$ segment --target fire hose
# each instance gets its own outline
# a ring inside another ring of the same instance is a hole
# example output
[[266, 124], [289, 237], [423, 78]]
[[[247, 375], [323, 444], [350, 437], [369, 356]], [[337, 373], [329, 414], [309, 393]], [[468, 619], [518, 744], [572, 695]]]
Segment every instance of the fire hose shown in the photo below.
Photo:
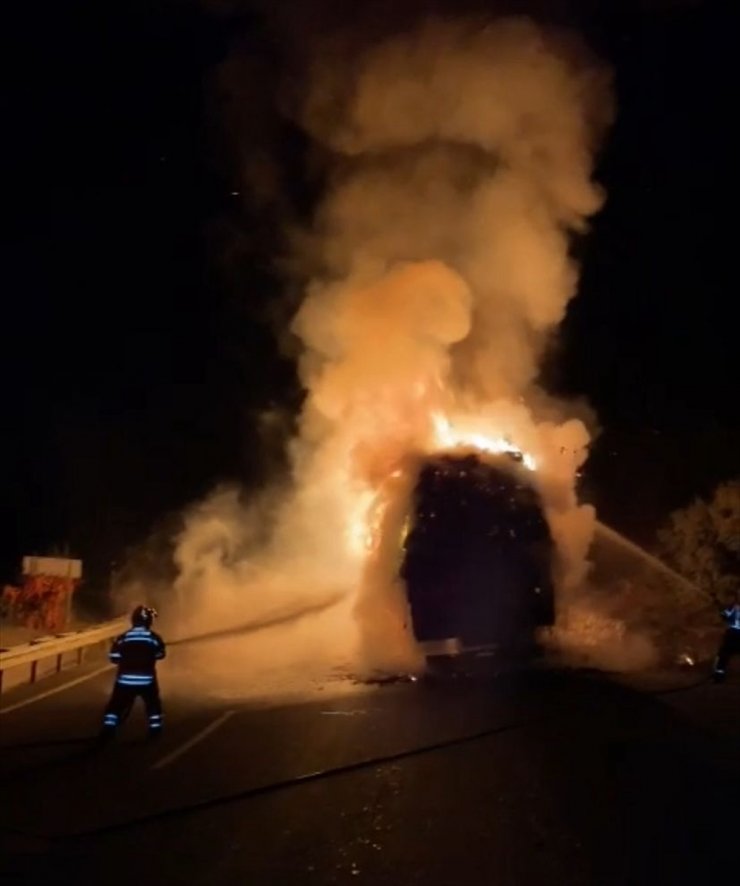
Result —
[[166, 819], [201, 812], [216, 807], [265, 795], [274, 794], [307, 784], [357, 772], [458, 746], [562, 718], [561, 714], [484, 729], [476, 732], [383, 755], [374, 756], [350, 763], [318, 770], [194, 803], [181, 805], [146, 815], [70, 834], [34, 834], [13, 830], [16, 835], [29, 838], [57, 842], [82, 839], [128, 830]]
[[[487, 738], [571, 717], [573, 713], [561, 709], [559, 713], [484, 729], [471, 733], [425, 744], [387, 754], [371, 756], [358, 761], [321, 769], [189, 804], [181, 805], [146, 815], [71, 834], [35, 834], [14, 830], [14, 834], [27, 838], [55, 842], [83, 839], [132, 829], [155, 822], [184, 815], [194, 814], [224, 805], [282, 792], [296, 787], [378, 767], [483, 740]], [[709, 682], [709, 678], [705, 677], [688, 685], [644, 692], [648, 695], [659, 696], [694, 690]]]

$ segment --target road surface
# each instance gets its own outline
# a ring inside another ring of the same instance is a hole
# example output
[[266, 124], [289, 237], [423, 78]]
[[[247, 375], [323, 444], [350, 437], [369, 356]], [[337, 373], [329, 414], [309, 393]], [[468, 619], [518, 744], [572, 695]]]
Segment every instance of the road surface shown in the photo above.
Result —
[[[390, 685], [336, 696], [331, 686], [308, 702], [270, 706], [179, 692], [166, 698], [167, 732], [155, 743], [145, 742], [143, 714], [137, 710], [116, 744], [96, 752], [91, 745], [112, 675], [107, 671], [26, 705], [24, 694], [8, 694], [0, 721], [0, 817], [3, 844], [0, 880], [10, 883], [201, 884], [337, 884], [551, 886], [712, 883], [736, 869], [740, 830], [740, 675], [721, 688], [705, 683], [665, 694], [666, 680], [643, 680], [636, 689], [591, 673], [533, 670]], [[37, 693], [92, 672], [67, 672], [40, 685]]]

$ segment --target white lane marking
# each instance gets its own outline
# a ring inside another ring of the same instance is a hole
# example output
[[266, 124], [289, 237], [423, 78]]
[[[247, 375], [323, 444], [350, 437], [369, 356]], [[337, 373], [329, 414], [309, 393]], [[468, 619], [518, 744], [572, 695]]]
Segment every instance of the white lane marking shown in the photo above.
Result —
[[112, 670], [114, 666], [110, 665], [106, 665], [83, 676], [41, 693], [12, 705], [0, 707], [0, 715], [8, 713], [58, 693], [95, 677], [107, 671]]
[[182, 745], [169, 754], [162, 758], [151, 767], [153, 770], [160, 769], [172, 762], [205, 738], [217, 729], [236, 712], [233, 709], [224, 713]]

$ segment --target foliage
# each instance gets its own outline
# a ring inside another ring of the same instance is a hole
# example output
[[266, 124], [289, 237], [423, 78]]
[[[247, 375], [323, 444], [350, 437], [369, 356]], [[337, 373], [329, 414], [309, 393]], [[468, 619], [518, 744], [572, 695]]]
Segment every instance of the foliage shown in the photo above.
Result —
[[[697, 586], [696, 595], [720, 604], [727, 602], [736, 591], [740, 590], [740, 479], [719, 484], [709, 500], [698, 499], [685, 508], [673, 512], [658, 536], [661, 557], [681, 574]], [[674, 593], [691, 596], [687, 588], [676, 587]]]

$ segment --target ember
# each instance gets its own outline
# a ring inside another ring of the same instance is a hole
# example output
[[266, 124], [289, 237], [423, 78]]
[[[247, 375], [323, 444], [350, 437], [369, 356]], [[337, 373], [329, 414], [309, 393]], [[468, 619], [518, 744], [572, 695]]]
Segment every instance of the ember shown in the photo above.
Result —
[[[423, 464], [442, 453], [493, 459], [508, 457], [520, 483], [537, 491], [556, 550], [555, 576], [562, 595], [581, 581], [594, 524], [594, 511], [576, 500], [576, 477], [587, 456], [589, 430], [536, 387], [541, 355], [576, 289], [577, 272], [569, 253], [569, 239], [601, 205], [603, 195], [591, 181], [593, 150], [611, 114], [607, 79], [571, 46], [522, 18], [477, 28], [467, 22], [437, 21], [373, 47], [360, 59], [317, 58], [300, 121], [309, 137], [322, 146], [322, 156], [339, 158], [342, 174], [332, 175], [311, 236], [310, 281], [291, 329], [304, 347], [298, 370], [307, 393], [297, 438], [292, 442], [293, 489], [244, 508], [236, 496], [222, 491], [192, 512], [178, 548], [178, 595], [198, 625], [262, 616], [276, 608], [301, 614], [319, 601], [341, 598], [346, 621], [335, 620], [320, 646], [329, 657], [348, 650], [359, 667], [415, 674], [422, 660], [410, 624], [407, 597], [398, 573], [413, 493]], [[265, 542], [264, 524], [275, 527]]]

